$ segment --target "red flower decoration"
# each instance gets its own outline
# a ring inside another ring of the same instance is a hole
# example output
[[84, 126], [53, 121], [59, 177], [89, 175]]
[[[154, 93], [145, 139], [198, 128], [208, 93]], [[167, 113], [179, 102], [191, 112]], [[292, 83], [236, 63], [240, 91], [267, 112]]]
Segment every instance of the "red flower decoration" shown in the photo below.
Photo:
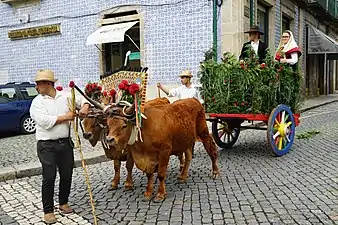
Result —
[[241, 68], [244, 69], [245, 67], [245, 65], [243, 64], [241, 64]]
[[125, 84], [124, 84], [121, 82], [118, 86], [118, 87], [120, 90], [124, 90], [125, 88]]
[[102, 91], [102, 87], [100, 86], [98, 86], [98, 90], [101, 91]]
[[266, 66], [266, 64], [264, 63], [263, 64], [262, 62], [261, 67], [263, 70]]
[[135, 83], [134, 83], [130, 85], [129, 89], [129, 93], [132, 95], [136, 94], [140, 89], [139, 85]]
[[128, 81], [126, 80], [123, 80], [120, 82], [126, 85], [129, 85]]
[[112, 96], [112, 97], [116, 95], [116, 93], [115, 89], [110, 90], [110, 94], [109, 92], [110, 96]]
[[129, 90], [130, 85], [129, 85], [127, 80], [122, 80], [120, 84], [119, 83], [118, 87], [120, 90], [124, 90], [128, 92]]
[[75, 85], [74, 81], [70, 81], [69, 86], [70, 88], [74, 88], [75, 86]]
[[57, 86], [56, 89], [58, 91], [62, 91], [63, 90], [62, 86]]
[[107, 96], [107, 92], [105, 91], [103, 91], [103, 96]]

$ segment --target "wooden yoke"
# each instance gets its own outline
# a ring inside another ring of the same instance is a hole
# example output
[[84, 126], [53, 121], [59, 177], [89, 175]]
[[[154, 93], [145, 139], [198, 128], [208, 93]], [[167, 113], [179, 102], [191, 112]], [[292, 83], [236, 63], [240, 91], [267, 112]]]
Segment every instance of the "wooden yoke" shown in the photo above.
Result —
[[141, 100], [141, 111], [143, 114], [144, 110], [144, 106], [146, 99], [146, 92], [147, 88], [148, 74], [145, 72], [125, 71], [120, 71], [111, 75], [100, 80], [99, 85], [101, 85], [102, 86], [104, 90], [109, 90], [113, 89], [118, 90], [118, 86], [121, 82], [123, 80], [127, 80], [129, 84], [134, 83], [139, 84], [140, 88], [139, 96]]

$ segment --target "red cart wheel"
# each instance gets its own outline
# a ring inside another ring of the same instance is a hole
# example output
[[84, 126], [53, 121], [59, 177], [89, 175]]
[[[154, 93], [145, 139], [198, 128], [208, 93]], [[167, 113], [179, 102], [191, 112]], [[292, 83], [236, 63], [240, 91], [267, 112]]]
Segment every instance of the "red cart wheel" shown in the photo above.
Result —
[[229, 128], [229, 127], [226, 121], [217, 120], [212, 122], [212, 133], [216, 144], [221, 148], [226, 149], [230, 149], [236, 142], [238, 138], [240, 133], [240, 129], [239, 127], [233, 128]]

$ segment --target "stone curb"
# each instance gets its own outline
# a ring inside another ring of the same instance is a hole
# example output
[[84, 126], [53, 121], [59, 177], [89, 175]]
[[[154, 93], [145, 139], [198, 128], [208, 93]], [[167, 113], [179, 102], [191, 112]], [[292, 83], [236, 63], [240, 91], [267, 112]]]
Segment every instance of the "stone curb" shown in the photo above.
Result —
[[301, 113], [314, 109], [319, 107], [333, 103], [338, 102], [338, 99], [333, 99], [335, 100], [331, 100], [320, 103], [319, 104], [315, 104], [315, 105], [304, 108], [301, 109], [300, 112]]
[[[4, 167], [0, 168], [0, 181], [4, 181], [9, 180], [20, 178], [33, 176], [37, 175], [41, 175], [42, 171], [41, 164], [38, 162], [33, 162], [31, 163], [23, 164], [19, 165], [15, 165], [7, 167]], [[84, 155], [86, 165], [90, 165], [108, 161], [111, 161], [104, 155], [103, 151], [97, 151], [93, 152], [86, 152], [85, 157]], [[300, 112], [301, 113], [329, 104], [336, 102], [338, 102], [338, 99], [334, 99], [336, 100], [332, 100], [321, 103], [308, 107], [301, 109]], [[75, 167], [82, 167], [82, 163], [80, 157], [76, 155], [75, 160]], [[76, 149], [73, 151], [77, 151]]]
[[[39, 162], [33, 162], [25, 164], [17, 165], [6, 167], [4, 167], [0, 168], [0, 181], [12, 180], [14, 179], [33, 176], [42, 174], [42, 170], [41, 165]], [[84, 160], [86, 165], [90, 165], [108, 161], [111, 161], [104, 155], [103, 151], [97, 151], [93, 152], [87, 152], [84, 156]], [[75, 168], [80, 167], [82, 167], [82, 162], [79, 156], [75, 156]], [[76, 149], [73, 151], [77, 151]]]

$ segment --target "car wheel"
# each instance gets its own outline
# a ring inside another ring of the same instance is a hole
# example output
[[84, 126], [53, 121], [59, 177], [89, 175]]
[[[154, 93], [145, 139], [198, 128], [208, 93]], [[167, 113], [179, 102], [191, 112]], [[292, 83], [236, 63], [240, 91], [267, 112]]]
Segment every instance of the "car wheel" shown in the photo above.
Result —
[[31, 134], [35, 132], [36, 128], [36, 124], [35, 122], [30, 116], [26, 115], [22, 118], [20, 128], [20, 132], [24, 134]]

